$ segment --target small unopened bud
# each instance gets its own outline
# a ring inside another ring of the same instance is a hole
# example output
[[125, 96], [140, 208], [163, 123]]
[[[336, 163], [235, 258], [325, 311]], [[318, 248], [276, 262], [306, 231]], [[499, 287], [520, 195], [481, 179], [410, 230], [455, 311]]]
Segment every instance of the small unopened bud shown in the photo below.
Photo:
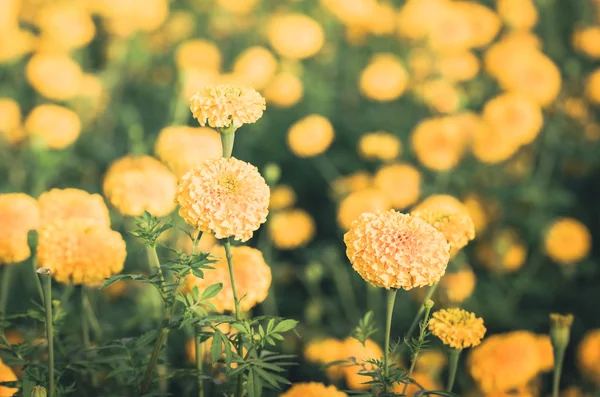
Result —
[[45, 397], [47, 396], [47, 392], [45, 388], [42, 386], [34, 386], [32, 390], [30, 396], [31, 397]]
[[321, 321], [324, 312], [324, 308], [322, 302], [318, 299], [313, 299], [308, 302], [305, 308], [305, 313], [306, 321], [310, 324], [319, 324]]
[[550, 316], [550, 335], [553, 346], [556, 349], [565, 349], [569, 343], [570, 337], [570, 332], [571, 328], [574, 318], [572, 314], [560, 315], [562, 314], [552, 313]]
[[279, 181], [281, 177], [281, 170], [279, 166], [277, 164], [273, 163], [269, 163], [264, 167], [263, 172], [265, 180], [269, 186], [273, 186], [277, 184]]
[[425, 308], [429, 310], [434, 306], [434, 301], [430, 299], [427, 299], [424, 303]]
[[35, 271], [39, 274], [46, 275], [51, 275], [51, 270], [48, 268], [40, 268]]
[[306, 266], [305, 273], [307, 281], [311, 283], [319, 283], [322, 279], [324, 271], [323, 266], [320, 262], [312, 261]]

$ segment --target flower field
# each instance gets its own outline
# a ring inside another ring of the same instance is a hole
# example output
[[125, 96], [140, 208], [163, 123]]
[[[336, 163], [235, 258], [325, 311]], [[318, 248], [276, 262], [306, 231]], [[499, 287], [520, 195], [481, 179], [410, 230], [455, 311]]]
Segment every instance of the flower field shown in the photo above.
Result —
[[600, 184], [600, 0], [0, 0], [0, 396], [211, 397], [426, 397], [600, 397]]

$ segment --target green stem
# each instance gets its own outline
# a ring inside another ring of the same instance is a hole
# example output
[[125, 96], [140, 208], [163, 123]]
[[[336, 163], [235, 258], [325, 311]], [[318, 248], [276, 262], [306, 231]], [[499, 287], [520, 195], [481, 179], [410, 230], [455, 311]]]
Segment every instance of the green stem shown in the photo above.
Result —
[[335, 267], [334, 271], [335, 277], [333, 277], [334, 282], [342, 303], [342, 306], [349, 322], [353, 323], [360, 317], [357, 311], [358, 303], [356, 300], [356, 296], [353, 290], [353, 286], [351, 278], [348, 272], [348, 267], [342, 266], [340, 261], [334, 260], [330, 263]]
[[13, 265], [9, 264], [2, 265], [3, 270], [2, 273], [2, 278], [0, 286], [0, 317], [6, 316], [6, 312], [7, 306], [10, 287], [11, 283], [12, 267]]
[[174, 89], [172, 103], [173, 105], [171, 121], [171, 125], [186, 125], [189, 117], [188, 101], [182, 94], [183, 83], [183, 79], [180, 77], [178, 84], [176, 84]]
[[230, 158], [232, 155], [235, 137], [235, 130], [234, 130], [230, 132], [221, 132], [220, 137], [221, 135], [222, 149], [222, 157], [226, 158]]
[[85, 287], [82, 286], [80, 291], [81, 299], [81, 309], [80, 313], [82, 332], [82, 339], [84, 348], [89, 348], [91, 344], [89, 334], [89, 322], [86, 314], [85, 313]]
[[554, 349], [555, 361], [554, 365], [553, 384], [553, 397], [559, 397], [559, 390], [561, 374], [564, 360], [565, 352], [565, 347], [560, 349]]
[[[231, 251], [230, 237], [229, 237], [222, 240], [225, 249], [228, 266], [234, 301], [235, 313], [235, 317], [237, 321], [241, 321], [241, 314], [239, 306], [239, 302], [235, 284], [235, 283], [232, 252]], [[236, 397], [242, 397], [243, 391], [243, 377], [241, 373], [238, 376], [237, 380]], [[239, 356], [243, 356], [243, 342], [242, 335], [238, 333], [238, 344], [237, 348]]]
[[37, 260], [35, 256], [32, 256], [32, 268], [34, 275], [35, 284], [37, 289], [40, 300], [40, 302], [43, 302], [44, 296], [44, 295], [41, 283], [38, 277], [37, 276], [37, 271], [38, 267]]
[[198, 392], [198, 397], [204, 397], [203, 372], [203, 363], [202, 344], [200, 340], [201, 339], [200, 334], [200, 328], [197, 324], [196, 327], [195, 339], [196, 361], [197, 376]]
[[387, 293], [387, 301], [386, 324], [385, 336], [384, 351], [384, 392], [387, 392], [388, 381], [389, 365], [388, 361], [389, 359], [389, 349], [391, 329], [392, 320], [393, 314], [393, 310], [397, 292], [397, 289], [390, 289]]
[[459, 359], [462, 349], [457, 349], [451, 348], [449, 352], [449, 370], [448, 381], [446, 391], [451, 392], [454, 385], [458, 364]]
[[43, 268], [38, 271], [40, 282], [43, 286], [45, 313], [46, 336], [48, 347], [48, 358], [49, 378], [48, 397], [53, 397], [54, 395], [55, 384], [54, 375], [54, 338], [53, 325], [52, 302], [51, 279], [51, 275], [50, 270], [46, 268]]
[[102, 339], [102, 330], [99, 322], [95, 314], [95, 312], [89, 298], [89, 292], [87, 288], [83, 287], [82, 291], [83, 297], [82, 296], [83, 309], [88, 322], [91, 327], [93, 333], [96, 340]]
[[412, 323], [407, 333], [406, 332], [405, 340], [410, 339], [412, 335], [416, 329], [423, 314], [426, 311], [425, 302], [431, 298], [435, 292], [439, 284], [433, 284], [429, 289]]
[[321, 154], [312, 158], [315, 164], [317, 169], [321, 174], [324, 180], [331, 186], [335, 180], [341, 177], [341, 173], [340, 172], [335, 165], [325, 154]]
[[[432, 305], [428, 306], [426, 304], [425, 309], [425, 314], [420, 333], [418, 341], [418, 347], [413, 353], [411, 365], [408, 374], [408, 380], [404, 386], [401, 394], [405, 395], [407, 387], [411, 381], [413, 372], [417, 362], [418, 356], [423, 345], [423, 342], [427, 334], [427, 324]], [[426, 303], [429, 299], [424, 299]]]

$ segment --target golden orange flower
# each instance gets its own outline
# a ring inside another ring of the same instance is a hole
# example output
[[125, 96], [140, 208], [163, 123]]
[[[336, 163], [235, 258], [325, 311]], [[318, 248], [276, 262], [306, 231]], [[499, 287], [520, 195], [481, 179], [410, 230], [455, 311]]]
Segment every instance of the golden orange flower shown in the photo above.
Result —
[[[232, 247], [233, 266], [236, 285], [236, 291], [240, 300], [240, 310], [247, 311], [266, 300], [272, 280], [271, 270], [265, 261], [260, 250], [244, 246]], [[215, 307], [217, 312], [234, 311], [235, 308], [233, 294], [225, 251], [222, 246], [214, 246], [210, 252], [218, 261], [210, 265], [215, 269], [204, 270], [204, 278], [198, 278], [190, 274], [186, 278], [186, 289], [190, 290], [196, 285], [200, 291], [216, 283], [223, 283], [223, 289], [210, 301]]]
[[600, 68], [593, 71], [588, 77], [585, 83], [585, 92], [586, 96], [592, 103], [596, 104], [600, 104]]
[[208, 86], [196, 93], [191, 99], [191, 110], [194, 116], [199, 122], [201, 126], [209, 125], [214, 128], [223, 128], [233, 126], [233, 128], [238, 128], [245, 124], [256, 122], [262, 115], [266, 107], [264, 98], [257, 92], [254, 89], [238, 87], [230, 85], [218, 85], [216, 86]]
[[339, 225], [342, 230], [349, 230], [353, 222], [362, 214], [366, 212], [386, 211], [392, 207], [389, 199], [383, 191], [375, 188], [366, 188], [364, 189], [354, 191], [347, 195], [341, 202], [338, 209], [337, 220]]
[[397, 209], [403, 209], [415, 203], [418, 199], [420, 195], [421, 175], [419, 171], [411, 165], [407, 164], [390, 164], [380, 168], [375, 175], [374, 180], [374, 185], [388, 196], [392, 206]]
[[81, 122], [79, 116], [74, 111], [62, 106], [51, 104], [42, 104], [32, 109], [25, 121], [25, 129], [28, 135], [34, 144], [40, 145], [52, 149], [63, 149], [69, 146], [75, 142], [79, 136], [81, 131]]
[[192, 69], [205, 69], [218, 72], [221, 67], [222, 58], [220, 50], [215, 44], [209, 41], [201, 39], [193, 39], [185, 41], [178, 46], [175, 51], [175, 62], [179, 70], [184, 71]]
[[359, 80], [359, 87], [362, 94], [367, 98], [376, 101], [385, 102], [394, 100], [400, 97], [405, 92], [407, 85], [409, 76], [401, 61], [396, 55], [389, 53], [381, 53], [375, 55], [371, 60], [367, 66], [361, 73]]
[[461, 249], [468, 244], [469, 241], [475, 238], [475, 231], [473, 222], [467, 211], [450, 211], [430, 209], [422, 209], [424, 210], [413, 211], [410, 215], [422, 219], [444, 235], [450, 247], [451, 258]]
[[596, 59], [600, 58], [600, 27], [596, 26], [588, 26], [584, 27], [578, 28], [574, 31], [572, 38], [572, 42], [575, 49], [589, 57], [589, 58]]
[[217, 0], [217, 4], [222, 8], [230, 12], [237, 14], [247, 14], [253, 10], [256, 6], [260, 0]]
[[72, 3], [60, 2], [51, 2], [42, 6], [37, 13], [36, 23], [41, 32], [40, 41], [40, 49], [46, 51], [67, 52], [76, 49], [84, 48], [93, 40], [96, 31], [95, 26], [90, 14], [83, 6]]
[[556, 262], [560, 264], [572, 264], [586, 258], [591, 249], [591, 235], [586, 226], [577, 220], [572, 218], [560, 218], [553, 223], [549, 228], [544, 237], [544, 244], [546, 253]]
[[24, 139], [24, 135], [21, 124], [22, 120], [20, 105], [14, 99], [8, 98], [0, 98], [0, 137], [11, 144], [17, 144]]
[[366, 189], [372, 186], [372, 176], [368, 172], [364, 171], [358, 171], [351, 174], [345, 176], [339, 177], [333, 181], [332, 186], [333, 194], [339, 198], [343, 198], [350, 193], [355, 192]]
[[373, 366], [365, 361], [371, 359], [380, 359], [383, 355], [383, 351], [379, 345], [370, 339], [366, 340], [365, 345], [353, 338], [349, 337], [343, 341], [343, 355], [342, 359], [351, 359], [361, 366], [354, 365], [350, 366], [346, 366], [342, 368], [348, 387], [354, 390], [366, 390], [370, 386], [363, 383], [372, 379], [367, 376], [361, 375], [358, 373], [363, 371], [363, 366], [367, 371], [373, 369]]
[[97, 223], [86, 219], [69, 219], [65, 220], [57, 220], [43, 226], [40, 230], [37, 251], [37, 258], [40, 268], [49, 268], [54, 279], [65, 284], [70, 284], [96, 286], [102, 283], [104, 279], [119, 273], [123, 268], [126, 256], [126, 247], [121, 234]]
[[421, 40], [426, 39], [429, 32], [434, 23], [440, 18], [440, 15], [444, 13], [449, 2], [448, 0], [408, 0], [403, 5], [398, 14], [396, 22], [396, 27], [398, 34], [401, 38], [405, 38], [415, 40]]
[[535, 5], [532, 0], [497, 0], [496, 5], [498, 14], [510, 28], [517, 30], [530, 30], [538, 23], [538, 13]]
[[254, 46], [246, 49], [235, 58], [233, 66], [233, 74], [239, 78], [245, 84], [257, 90], [263, 90], [274, 76], [278, 65], [277, 60], [273, 54], [266, 48], [259, 46]]
[[476, 317], [475, 314], [458, 308], [452, 308], [450, 309], [443, 309], [433, 313], [432, 317], [429, 323], [429, 330], [446, 345], [456, 349], [462, 349], [479, 345], [485, 334], [486, 330], [483, 323], [483, 319]]
[[[344, 359], [346, 351], [345, 348], [345, 344], [340, 340], [333, 338], [326, 338], [321, 340], [312, 341], [307, 344], [304, 350], [304, 355], [307, 361], [323, 365]], [[328, 366], [325, 371], [329, 379], [334, 380], [339, 380], [343, 375], [343, 366], [340, 365]]]
[[541, 130], [543, 123], [542, 109], [538, 104], [524, 96], [518, 94], [504, 93], [488, 101], [485, 105], [483, 111], [483, 120], [498, 133], [512, 138], [517, 145], [525, 145], [531, 143], [538, 135]]
[[312, 114], [303, 118], [292, 125], [288, 131], [287, 136], [287, 144], [291, 151], [297, 156], [302, 158], [315, 156], [321, 154], [326, 151], [334, 140], [335, 134], [332, 124], [327, 118], [316, 114]]
[[290, 13], [286, 14], [277, 14], [272, 17], [267, 26], [267, 38], [272, 48], [280, 55], [286, 58], [295, 59], [305, 59], [314, 56], [322, 49], [325, 39], [324, 31], [321, 25], [314, 19], [306, 15], [298, 13]]
[[464, 152], [469, 138], [460, 124], [457, 120], [451, 117], [425, 119], [418, 124], [413, 131], [411, 137], [412, 148], [420, 163], [430, 169], [438, 171], [446, 171], [456, 167], [462, 158]]
[[60, 220], [81, 219], [92, 221], [106, 228], [110, 227], [110, 218], [108, 209], [102, 197], [98, 194], [91, 194], [85, 191], [75, 188], [59, 189], [55, 188], [41, 194], [38, 199], [41, 213], [41, 223], [45, 224]]
[[378, 131], [376, 132], [368, 133], [361, 136], [358, 145], [358, 152], [361, 157], [367, 160], [372, 160], [391, 161], [396, 159], [400, 154], [402, 147], [400, 139], [394, 135], [384, 131]]
[[184, 174], [207, 159], [221, 157], [222, 151], [222, 147], [220, 135], [214, 130], [207, 127], [171, 126], [164, 128], [160, 131], [155, 144], [155, 152], [158, 158], [168, 166], [177, 178], [181, 178]]
[[479, 73], [480, 67], [480, 62], [475, 53], [468, 51], [457, 53], [443, 54], [437, 59], [436, 64], [437, 68], [442, 76], [447, 80], [454, 82], [462, 82], [471, 80]]
[[303, 82], [297, 75], [287, 72], [281, 72], [274, 76], [263, 92], [266, 101], [276, 107], [286, 108], [296, 105], [302, 99], [304, 92]]
[[[11, 368], [9, 367], [0, 359], [0, 382], [9, 382], [18, 381], [17, 377]], [[15, 395], [20, 390], [17, 388], [8, 387], [4, 386], [0, 386], [0, 396], [5, 397], [11, 397]]]
[[444, 194], [436, 194], [428, 197], [412, 209], [415, 211], [434, 210], [454, 213], [457, 212], [466, 212], [466, 207], [458, 199], [450, 195]]
[[357, 220], [353, 222], [350, 229], [343, 237], [347, 247], [346, 253], [354, 269], [368, 282], [377, 287], [409, 290], [415, 287], [429, 286], [437, 283], [444, 273], [450, 257], [449, 252], [450, 247], [441, 233], [421, 219], [392, 210], [386, 212], [370, 213], [363, 213]]
[[489, 47], [485, 53], [484, 60], [485, 68], [488, 73], [493, 76], [497, 76], [502, 74], [505, 60], [512, 62], [513, 58], [518, 57], [526, 57], [529, 52], [540, 50], [542, 46], [540, 38], [530, 32], [522, 31], [505, 33], [498, 41]]
[[31, 254], [27, 237], [29, 231], [38, 229], [40, 221], [40, 212], [38, 204], [34, 198], [22, 193], [6, 193], [0, 195], [0, 265], [16, 263], [26, 260]]
[[307, 244], [311, 241], [314, 236], [316, 227], [313, 218], [305, 211], [301, 209], [292, 209], [277, 212], [273, 214], [268, 225], [269, 235], [275, 247], [284, 250], [290, 250], [298, 248]]
[[122, 214], [128, 216], [141, 216], [145, 210], [158, 217], [165, 216], [172, 212], [175, 207], [174, 199], [176, 190], [177, 182], [176, 178], [168, 168], [155, 159], [149, 156], [133, 156], [129, 155], [113, 161], [104, 176], [103, 187], [104, 194], [112, 205]]
[[479, 48], [484, 47], [493, 41], [501, 29], [502, 23], [499, 17], [493, 10], [482, 4], [468, 1], [454, 1], [454, 6], [466, 15], [468, 22], [471, 35], [469, 42], [469, 46], [472, 48]]
[[72, 59], [67, 55], [63, 53], [37, 53], [32, 56], [27, 65], [25, 71], [27, 80], [36, 91], [42, 95], [50, 99], [62, 101], [70, 99], [74, 97], [78, 94], [83, 77], [83, 73], [80, 66]]
[[294, 191], [290, 186], [284, 185], [278, 185], [271, 190], [270, 199], [269, 209], [274, 210], [279, 210], [288, 208], [294, 205], [296, 200], [296, 195]]
[[510, 229], [500, 229], [492, 234], [491, 239], [480, 244], [477, 248], [476, 254], [479, 261], [490, 270], [495, 271], [511, 273], [515, 272], [522, 268], [527, 257], [527, 248], [522, 240], [514, 230]]
[[509, 135], [504, 135], [501, 131], [494, 128], [486, 123], [483, 123], [480, 129], [478, 129], [473, 137], [471, 144], [471, 150], [474, 157], [482, 163], [491, 164], [496, 164], [508, 160], [517, 152], [520, 147], [519, 142]]
[[448, 273], [440, 280], [439, 287], [440, 294], [444, 300], [453, 305], [461, 304], [471, 296], [475, 288], [476, 282], [476, 277], [473, 271], [469, 267], [465, 267], [456, 272]]
[[434, 78], [424, 82], [418, 89], [416, 93], [421, 100], [434, 111], [443, 114], [452, 114], [460, 110], [463, 96], [464, 96], [462, 88], [452, 81], [441, 78]]
[[188, 224], [200, 230], [211, 232], [218, 239], [232, 237], [240, 241], [247, 241], [266, 219], [268, 213], [269, 197], [269, 188], [255, 166], [234, 158], [220, 158], [207, 160], [183, 176], [178, 186], [175, 200], [180, 206], [179, 213]]
[[0, 64], [14, 61], [21, 58], [32, 51], [34, 47], [35, 37], [31, 31], [26, 29], [21, 29], [17, 26], [14, 26], [0, 33]]
[[587, 332], [577, 348], [577, 353], [578, 365], [582, 373], [591, 381], [596, 385], [600, 385], [600, 329], [595, 329]]
[[288, 390], [280, 395], [280, 397], [347, 397], [347, 394], [338, 390], [334, 385], [327, 386], [321, 383], [312, 382], [308, 383], [296, 383], [291, 386]]

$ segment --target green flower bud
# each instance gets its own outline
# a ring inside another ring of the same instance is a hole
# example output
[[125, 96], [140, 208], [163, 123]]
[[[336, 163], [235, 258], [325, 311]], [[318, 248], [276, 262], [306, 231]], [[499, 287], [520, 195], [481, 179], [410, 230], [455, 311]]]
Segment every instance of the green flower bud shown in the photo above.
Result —
[[32, 390], [30, 396], [31, 397], [45, 397], [47, 396], [47, 392], [45, 388], [41, 386], [34, 386]]

